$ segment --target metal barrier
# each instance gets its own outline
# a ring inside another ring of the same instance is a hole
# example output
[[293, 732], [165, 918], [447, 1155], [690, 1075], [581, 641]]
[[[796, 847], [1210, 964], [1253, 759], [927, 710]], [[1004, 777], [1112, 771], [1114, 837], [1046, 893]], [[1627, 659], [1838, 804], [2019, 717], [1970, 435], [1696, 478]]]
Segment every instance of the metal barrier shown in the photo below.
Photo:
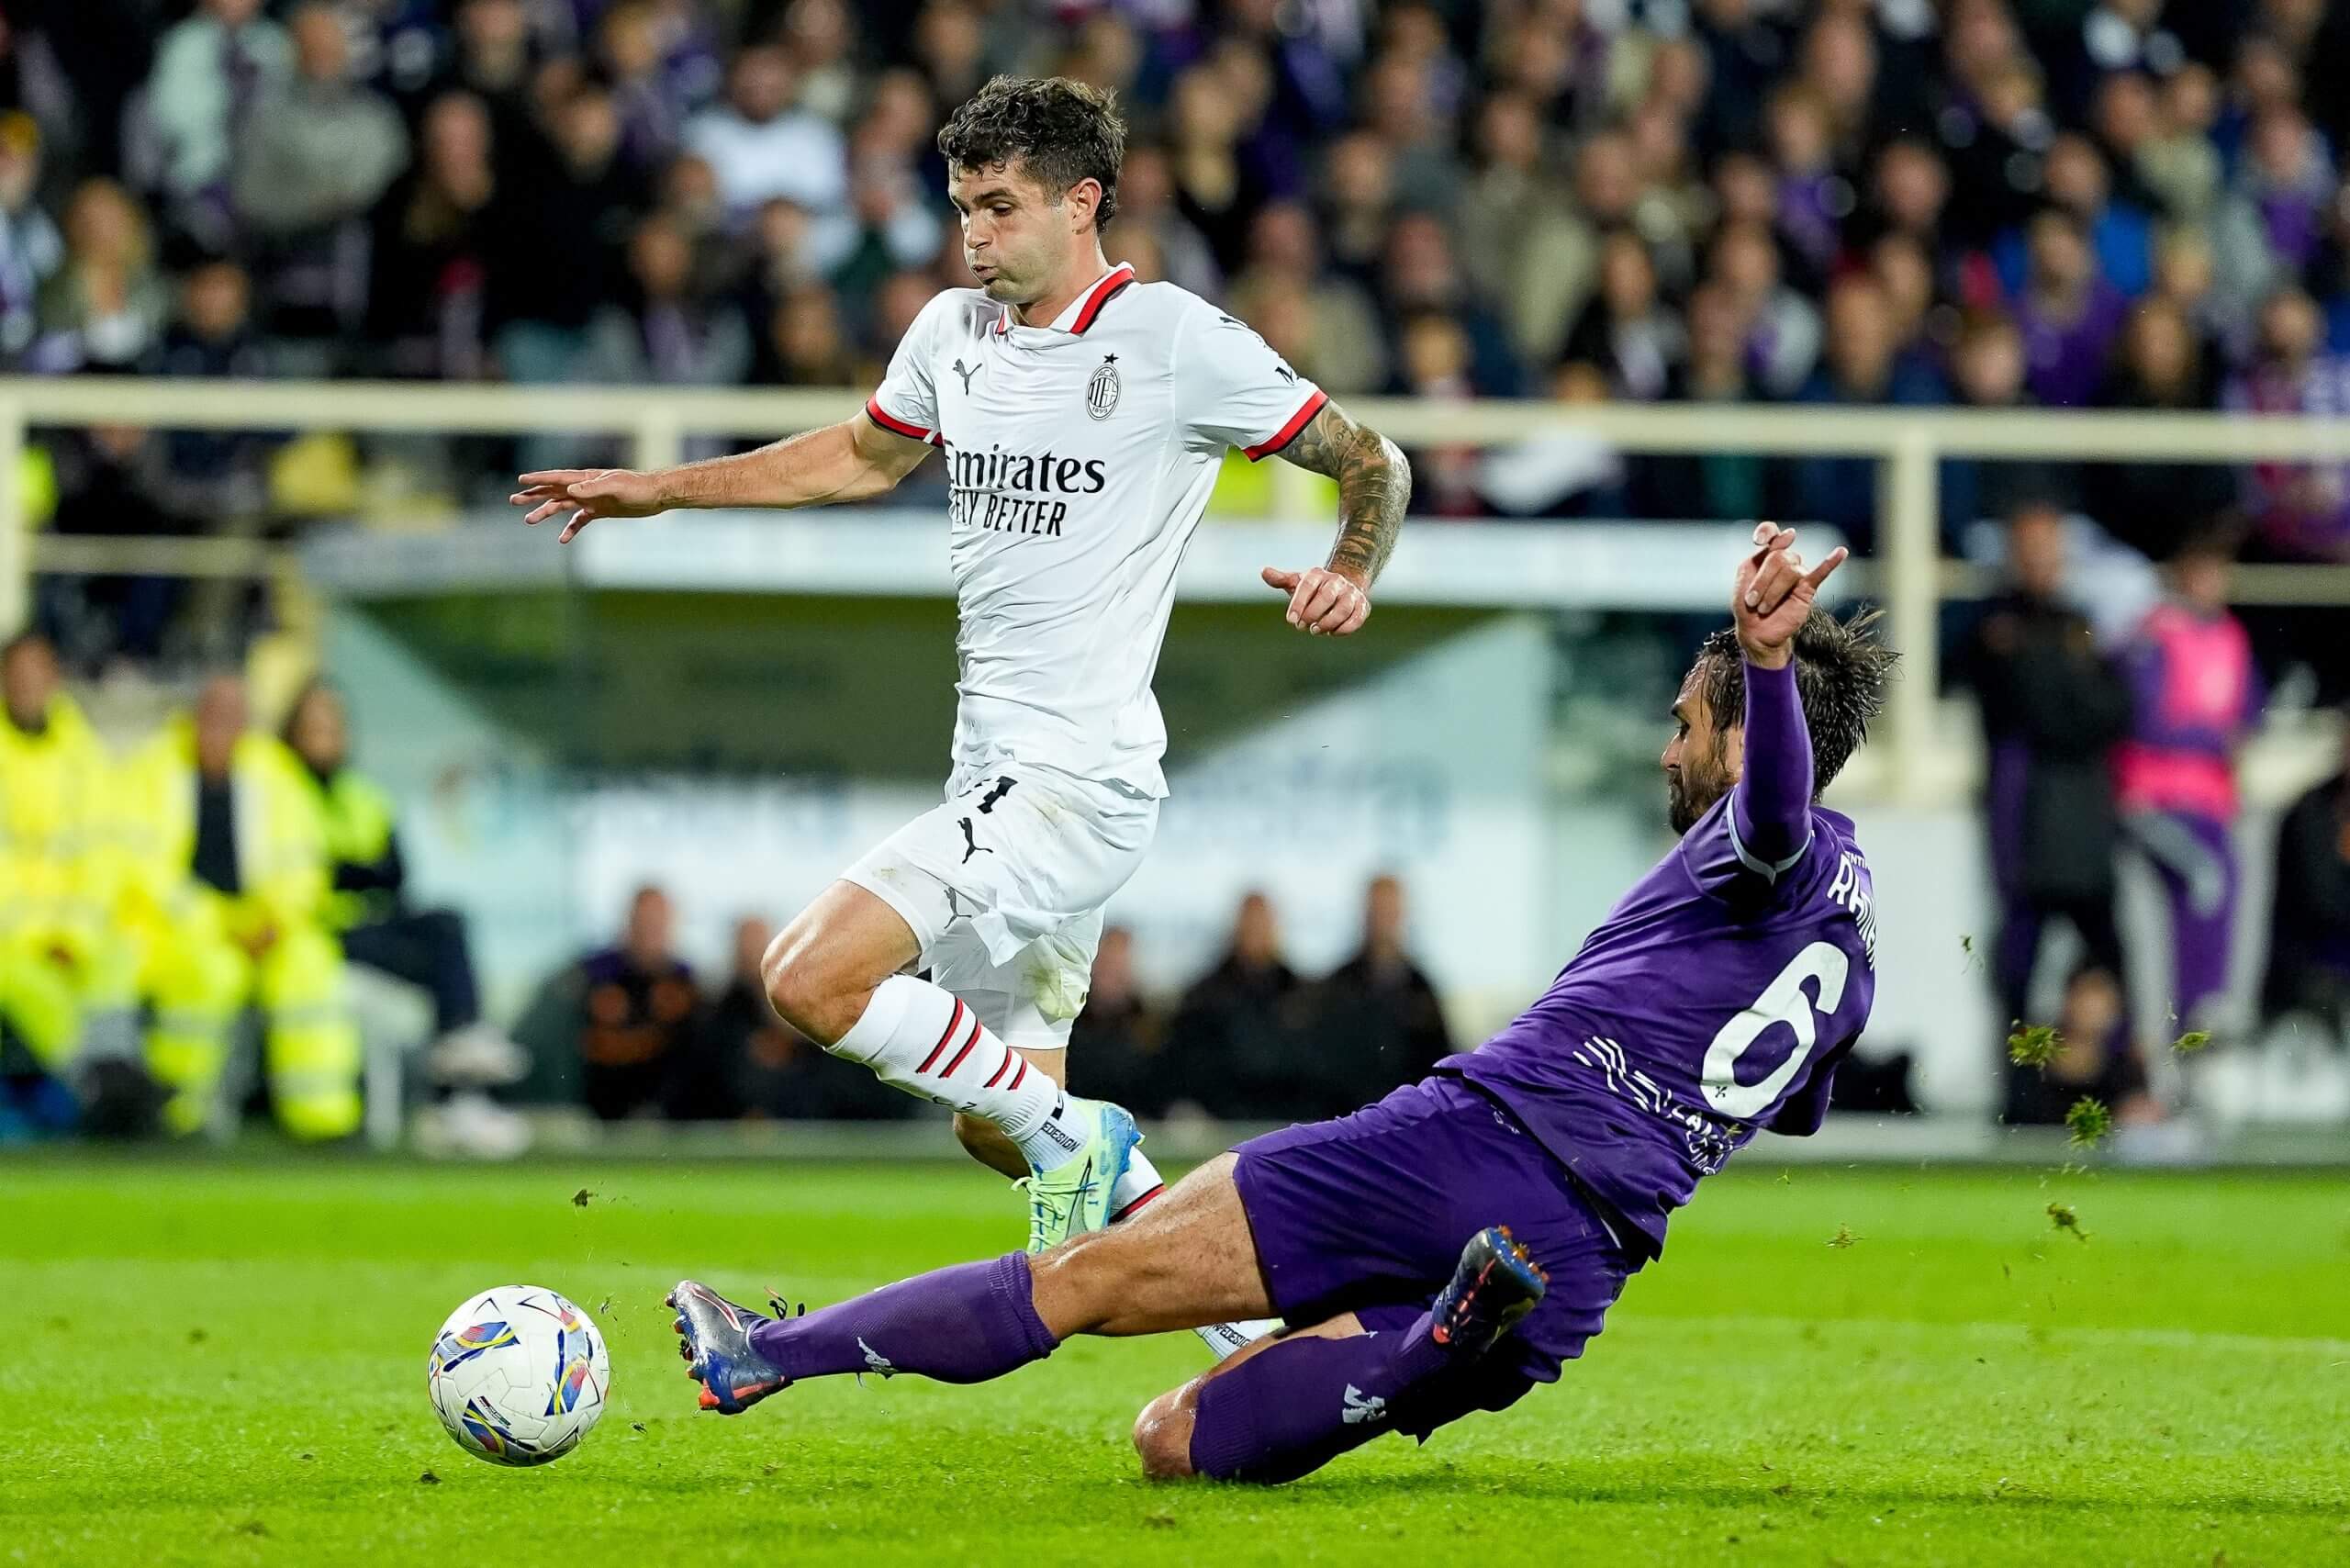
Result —
[[[1889, 784], [1897, 795], [1915, 796], [1924, 786], [1938, 678], [1935, 618], [1939, 601], [1972, 579], [1941, 561], [1936, 466], [1942, 458], [2215, 462], [2350, 460], [2350, 419], [2255, 418], [2213, 414], [1503, 402], [1434, 402], [1349, 399], [1349, 412], [1404, 444], [1485, 447], [1555, 435], [1596, 438], [1628, 453], [1848, 456], [1877, 460], [1881, 547], [1875, 586], [1908, 665], [1888, 713]], [[110, 423], [205, 430], [615, 433], [629, 439], [632, 465], [649, 468], [677, 462], [688, 432], [795, 432], [849, 416], [863, 401], [857, 390], [636, 389], [366, 382], [319, 383], [0, 377], [0, 633], [25, 620], [31, 571], [52, 560], [63, 570], [90, 545], [28, 534], [14, 489], [28, 426]], [[2350, 602], [2350, 568], [2288, 566], [2250, 573], [2245, 598], [2268, 604]], [[1283, 465], [1275, 476], [1275, 510], [1292, 517], [1312, 510], [1307, 476]], [[205, 554], [199, 543], [185, 564], [235, 573], [252, 565], [233, 551]]]

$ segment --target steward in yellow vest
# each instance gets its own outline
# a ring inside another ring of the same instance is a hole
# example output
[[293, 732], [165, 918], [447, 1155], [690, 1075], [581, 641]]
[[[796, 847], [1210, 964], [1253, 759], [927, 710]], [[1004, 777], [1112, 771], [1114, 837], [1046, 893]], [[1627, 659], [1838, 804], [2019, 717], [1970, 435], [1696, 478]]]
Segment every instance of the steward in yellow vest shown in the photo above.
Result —
[[324, 823], [298, 763], [278, 741], [249, 729], [244, 684], [232, 675], [208, 679], [192, 714], [173, 720], [131, 763], [120, 818], [128, 870], [122, 905], [125, 924], [141, 935], [147, 953], [145, 988], [155, 1011], [147, 1049], [150, 1070], [170, 1094], [165, 1125], [177, 1133], [197, 1130], [213, 1117], [234, 1026], [246, 1007], [258, 1006], [265, 1019], [264, 1064], [280, 1124], [298, 1137], [346, 1137], [360, 1126], [361, 1043], [344, 1001], [342, 950], [330, 924], [330, 872]]
[[[136, 1027], [136, 951], [111, 927], [111, 887], [118, 862], [106, 837], [105, 807], [115, 780], [110, 759], [73, 701], [61, 690], [57, 657], [46, 639], [26, 633], [0, 648], [0, 1019], [41, 1076], [65, 1086], [95, 1020], [116, 1026], [126, 1049]], [[70, 1115], [70, 1095], [46, 1102]]]

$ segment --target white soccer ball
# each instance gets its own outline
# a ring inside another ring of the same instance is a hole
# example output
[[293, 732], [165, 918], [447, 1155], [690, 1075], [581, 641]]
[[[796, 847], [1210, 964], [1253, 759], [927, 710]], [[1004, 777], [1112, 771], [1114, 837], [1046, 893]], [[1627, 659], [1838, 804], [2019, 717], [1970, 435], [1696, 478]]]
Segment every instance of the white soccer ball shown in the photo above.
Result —
[[610, 1389], [610, 1362], [602, 1336], [585, 1312], [553, 1290], [513, 1284], [485, 1292], [462, 1304], [441, 1327], [428, 1360], [428, 1387], [435, 1412], [456, 1444], [479, 1459], [508, 1466], [534, 1466], [553, 1462], [576, 1446], [601, 1417]]

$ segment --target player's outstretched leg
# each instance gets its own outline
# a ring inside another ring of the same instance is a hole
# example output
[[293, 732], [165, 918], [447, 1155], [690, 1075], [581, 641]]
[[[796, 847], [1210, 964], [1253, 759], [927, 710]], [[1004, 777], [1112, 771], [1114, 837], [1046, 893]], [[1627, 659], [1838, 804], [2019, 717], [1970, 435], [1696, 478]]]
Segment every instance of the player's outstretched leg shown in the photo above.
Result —
[[1472, 1370], [1543, 1298], [1548, 1277], [1505, 1227], [1493, 1227], [1470, 1239], [1452, 1280], [1418, 1320], [1400, 1333], [1296, 1334], [1256, 1350], [1153, 1403], [1137, 1422], [1135, 1439], [1147, 1475], [1275, 1483], [1297, 1479], [1404, 1421], [1446, 1405], [1446, 1389]]
[[702, 1384], [702, 1407], [733, 1415], [801, 1379], [828, 1375], [912, 1372], [951, 1383], [987, 1381], [1050, 1354], [1063, 1339], [1077, 1334], [1139, 1335], [1266, 1314], [1271, 1307], [1227, 1156], [1196, 1170], [1128, 1224], [1082, 1237], [1037, 1258], [1021, 1253], [936, 1271], [800, 1316], [772, 1319], [729, 1302], [696, 1281], [681, 1282], [669, 1296], [689, 1374]]

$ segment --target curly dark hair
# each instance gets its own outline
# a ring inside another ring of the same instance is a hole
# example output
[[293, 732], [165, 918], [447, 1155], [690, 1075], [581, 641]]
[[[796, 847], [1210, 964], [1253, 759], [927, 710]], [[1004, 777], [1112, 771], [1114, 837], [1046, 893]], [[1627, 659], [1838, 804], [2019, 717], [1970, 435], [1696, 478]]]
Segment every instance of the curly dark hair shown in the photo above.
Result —
[[[1797, 690], [1814, 750], [1814, 794], [1825, 790], [1865, 738], [1869, 723], [1884, 711], [1886, 683], [1899, 655], [1874, 635], [1884, 617], [1881, 610], [1868, 610], [1841, 621], [1826, 610], [1814, 608], [1796, 634], [1794, 652]], [[1705, 694], [1718, 735], [1743, 722], [1745, 659], [1733, 629], [1724, 628], [1707, 638], [1696, 655]]]
[[1117, 185], [1127, 133], [1110, 93], [1068, 77], [1019, 78], [999, 74], [957, 109], [937, 134], [936, 146], [954, 170], [975, 170], [1020, 162], [1023, 174], [1042, 185], [1056, 206], [1065, 191], [1088, 177], [1099, 182], [1102, 192], [1095, 215], [1095, 230], [1105, 230], [1115, 214]]

